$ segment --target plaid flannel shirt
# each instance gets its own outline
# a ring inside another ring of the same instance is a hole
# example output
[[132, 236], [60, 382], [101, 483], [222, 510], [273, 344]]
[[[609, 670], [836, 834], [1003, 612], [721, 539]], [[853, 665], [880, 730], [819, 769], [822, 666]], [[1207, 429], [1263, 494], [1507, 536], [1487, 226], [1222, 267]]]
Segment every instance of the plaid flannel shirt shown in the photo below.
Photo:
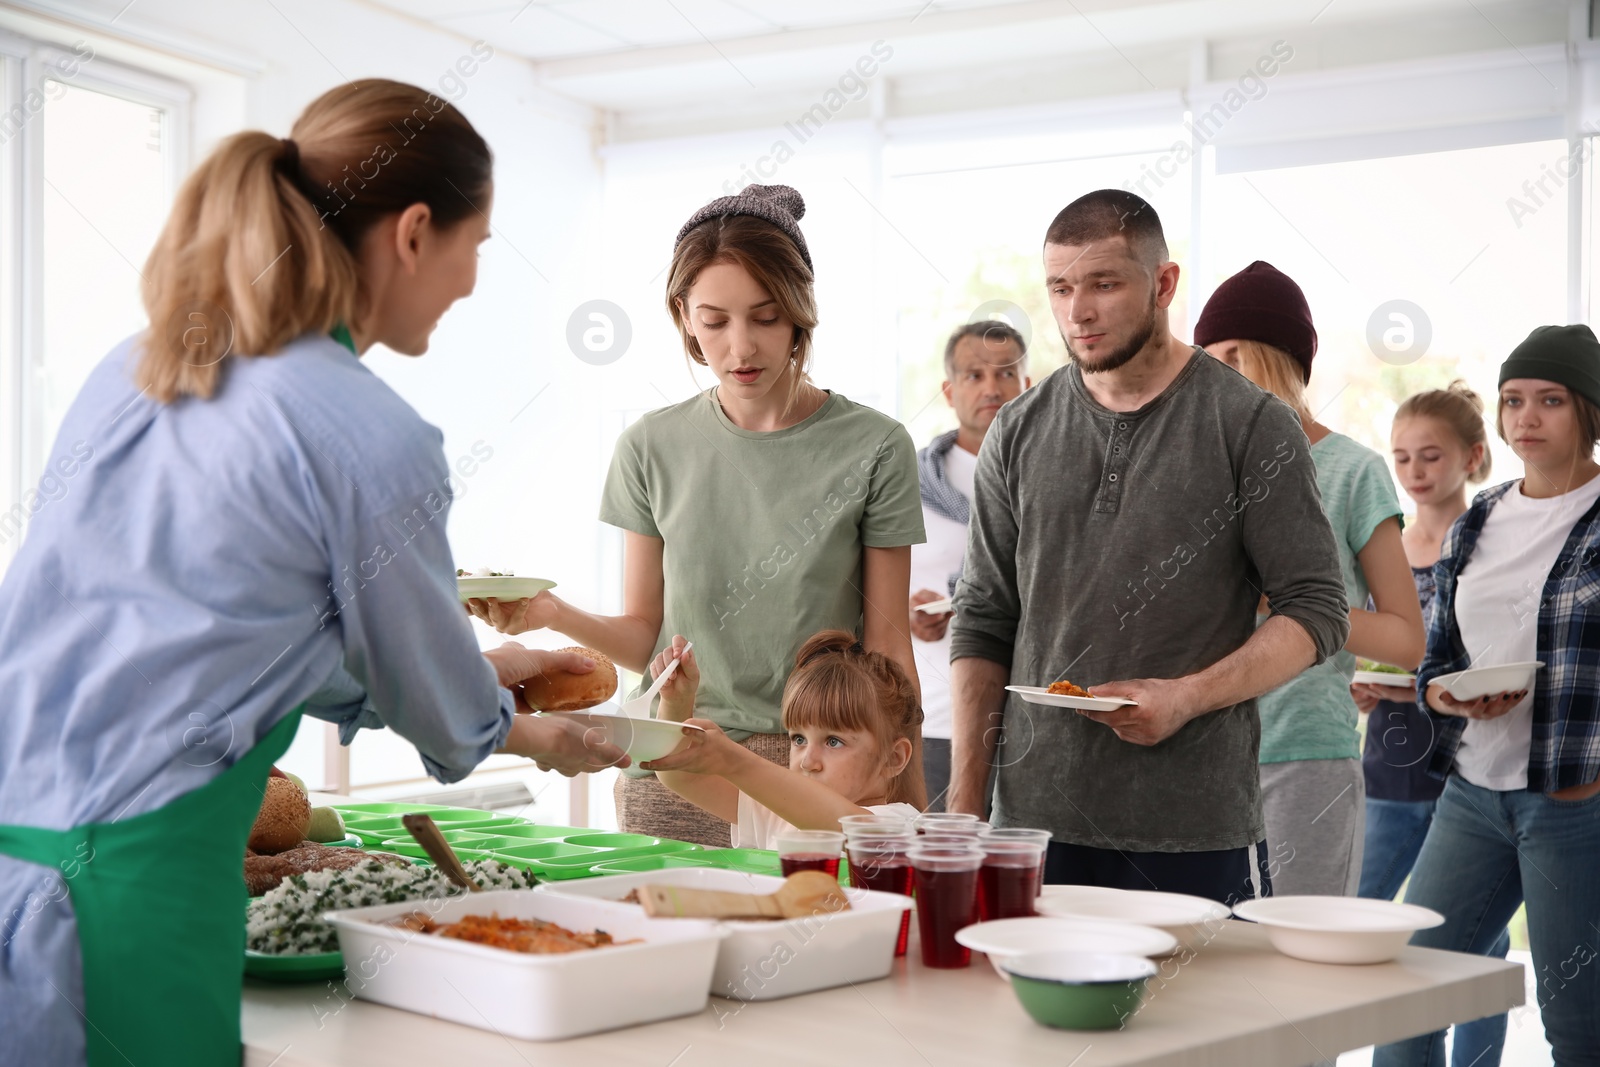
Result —
[[[1600, 775], [1600, 505], [1598, 501], [1575, 523], [1543, 585], [1536, 621], [1536, 655], [1545, 665], [1538, 673], [1533, 695], [1533, 727], [1528, 769], [1528, 790], [1548, 793], [1592, 782]], [[1438, 732], [1428, 772], [1438, 779], [1449, 775], [1468, 719], [1438, 714], [1426, 708], [1425, 691], [1434, 678], [1472, 666], [1454, 614], [1459, 575], [1474, 551], [1479, 534], [1493, 506], [1519, 483], [1513, 481], [1481, 492], [1447, 534], [1434, 570], [1437, 592], [1428, 620], [1426, 655], [1416, 674], [1419, 702], [1431, 715]]]

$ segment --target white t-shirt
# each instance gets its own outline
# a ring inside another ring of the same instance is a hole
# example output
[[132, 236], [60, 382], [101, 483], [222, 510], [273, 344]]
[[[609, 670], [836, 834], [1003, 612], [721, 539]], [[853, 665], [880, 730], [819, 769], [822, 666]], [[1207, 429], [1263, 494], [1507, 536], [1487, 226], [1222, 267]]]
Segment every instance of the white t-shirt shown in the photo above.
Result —
[[[777, 834], [795, 828], [767, 808], [741, 792], [738, 803], [738, 822], [732, 831], [733, 848], [775, 849]], [[895, 815], [907, 819], [914, 819], [922, 813], [908, 803], [899, 802], [891, 804], [867, 806], [867, 810], [875, 814]]]
[[[1456, 622], [1473, 668], [1537, 660], [1537, 619], [1546, 580], [1576, 522], [1600, 497], [1600, 476], [1583, 485], [1561, 496], [1539, 499], [1523, 496], [1520, 485], [1504, 495], [1489, 512], [1472, 555], [1460, 573], [1455, 603]], [[1482, 788], [1500, 791], [1525, 789], [1532, 734], [1532, 693], [1497, 720], [1468, 720], [1456, 756], [1456, 771], [1467, 781]]]
[[[961, 567], [967, 540], [967, 527], [923, 506], [922, 510], [927, 541], [912, 546], [911, 591], [929, 589], [943, 596], [949, 592], [948, 577]], [[922, 732], [924, 737], [948, 739], [952, 736], [952, 698], [949, 680], [950, 647], [951, 637], [947, 626], [945, 636], [937, 642], [927, 642], [913, 636], [913, 648], [921, 687], [924, 718]], [[946, 476], [952, 487], [972, 501], [977, 457], [955, 444], [946, 454]]]

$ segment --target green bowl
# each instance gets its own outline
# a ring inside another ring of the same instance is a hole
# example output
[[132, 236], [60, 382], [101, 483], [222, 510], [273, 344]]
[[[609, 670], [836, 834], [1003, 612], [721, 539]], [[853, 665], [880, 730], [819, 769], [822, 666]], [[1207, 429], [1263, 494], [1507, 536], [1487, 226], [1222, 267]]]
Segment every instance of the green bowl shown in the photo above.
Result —
[[1000, 967], [1008, 976], [1021, 1005], [1036, 1022], [1049, 1027], [1078, 1030], [1102, 1030], [1122, 1028], [1144, 1000], [1148, 978], [1156, 973], [1156, 965], [1141, 956], [1048, 951], [1021, 954], [1001, 960]]

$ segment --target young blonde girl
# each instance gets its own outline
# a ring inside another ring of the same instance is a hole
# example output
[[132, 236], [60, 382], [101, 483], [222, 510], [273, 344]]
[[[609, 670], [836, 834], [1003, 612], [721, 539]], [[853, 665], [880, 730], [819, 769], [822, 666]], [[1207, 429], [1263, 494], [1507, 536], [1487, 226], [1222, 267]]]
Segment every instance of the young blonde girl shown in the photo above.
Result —
[[672, 755], [646, 764], [669, 789], [732, 826], [734, 847], [772, 848], [776, 834], [788, 828], [838, 830], [841, 815], [889, 812], [915, 818], [926, 802], [921, 766], [913, 759], [922, 716], [916, 693], [902, 668], [889, 656], [865, 649], [853, 634], [833, 629], [811, 636], [798, 651], [782, 697], [782, 721], [790, 742], [787, 770], [731, 740], [712, 720], [692, 718], [700, 671], [681, 635], [650, 665], [654, 676], [681, 655], [679, 670], [662, 690], [658, 717], [702, 727], [704, 733], [689, 731], [689, 743]]

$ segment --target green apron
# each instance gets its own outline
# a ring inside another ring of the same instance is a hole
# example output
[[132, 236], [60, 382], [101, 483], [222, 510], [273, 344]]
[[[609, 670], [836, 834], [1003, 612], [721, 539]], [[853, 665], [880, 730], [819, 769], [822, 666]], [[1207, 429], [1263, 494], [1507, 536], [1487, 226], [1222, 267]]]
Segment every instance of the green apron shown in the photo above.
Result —
[[237, 1065], [241, 1058], [241, 1011], [247, 894], [242, 871], [247, 841], [261, 804], [270, 767], [292, 743], [303, 708], [295, 708], [224, 774], [161, 808], [123, 821], [87, 824], [62, 831], [0, 824], [0, 854], [61, 869], [76, 918], [82, 958], [87, 1063], [92, 1067], [171, 1067]]

